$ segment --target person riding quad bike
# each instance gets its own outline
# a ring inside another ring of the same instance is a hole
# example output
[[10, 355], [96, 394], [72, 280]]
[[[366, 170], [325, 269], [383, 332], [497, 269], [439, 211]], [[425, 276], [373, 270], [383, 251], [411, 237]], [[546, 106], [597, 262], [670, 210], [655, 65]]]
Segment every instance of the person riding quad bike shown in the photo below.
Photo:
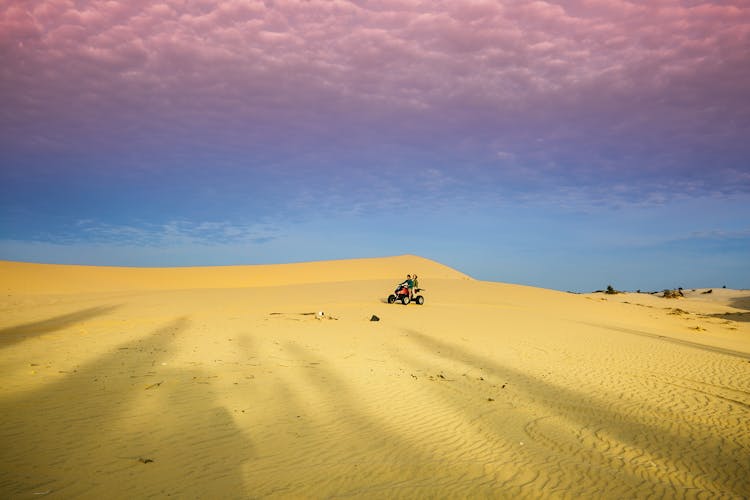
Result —
[[408, 276], [406, 281], [398, 284], [393, 294], [389, 295], [387, 300], [390, 305], [399, 300], [405, 305], [409, 304], [412, 300], [419, 305], [424, 304], [424, 297], [419, 293], [423, 290], [419, 288], [413, 288], [413, 282], [410, 276]]

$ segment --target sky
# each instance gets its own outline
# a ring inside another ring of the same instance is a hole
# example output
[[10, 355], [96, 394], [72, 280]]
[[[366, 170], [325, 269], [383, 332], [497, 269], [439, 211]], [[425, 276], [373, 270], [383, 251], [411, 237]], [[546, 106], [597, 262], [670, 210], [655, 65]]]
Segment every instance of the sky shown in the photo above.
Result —
[[537, 1], [421, 0], [150, 0], [146, 1], [0, 0], [0, 259], [52, 263], [133, 266], [173, 266], [263, 264], [410, 254], [431, 258], [480, 279], [575, 291], [590, 291], [611, 285], [622, 290], [709, 287], [750, 288], [750, 1], [606, 0]]

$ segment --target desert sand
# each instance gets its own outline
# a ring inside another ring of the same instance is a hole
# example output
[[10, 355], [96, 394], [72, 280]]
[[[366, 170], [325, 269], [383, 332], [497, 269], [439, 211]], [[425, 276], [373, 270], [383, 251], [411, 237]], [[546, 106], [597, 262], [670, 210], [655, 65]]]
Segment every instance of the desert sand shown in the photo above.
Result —
[[[140, 269], [0, 263], [0, 498], [332, 498], [570, 498], [593, 497], [748, 498], [750, 489], [750, 292], [719, 289], [686, 291], [686, 297], [673, 300], [645, 294], [575, 294], [475, 280], [441, 264], [413, 256], [267, 266], [166, 269]], [[419, 273], [426, 304], [389, 305], [384, 300], [406, 273]]]

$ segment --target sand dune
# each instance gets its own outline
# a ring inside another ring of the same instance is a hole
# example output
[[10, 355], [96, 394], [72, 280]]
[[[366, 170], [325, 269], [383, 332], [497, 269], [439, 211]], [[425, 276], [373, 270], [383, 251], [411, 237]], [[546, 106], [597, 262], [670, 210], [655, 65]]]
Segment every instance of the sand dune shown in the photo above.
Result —
[[[645, 294], [581, 295], [476, 280], [418, 256], [269, 266], [153, 270], [0, 263], [0, 370], [4, 383], [0, 391], [0, 496], [5, 498], [136, 497], [256, 498], [383, 497], [529, 498], [750, 497], [750, 291], [693, 292], [683, 299], [665, 299]], [[426, 291], [426, 305], [387, 305], [385, 297], [406, 272], [417, 272]]]
[[358, 259], [270, 265], [175, 268], [140, 268], [50, 265], [0, 261], [0, 281], [4, 289], [15, 292], [34, 293], [79, 293], [108, 291], [231, 288], [295, 285], [309, 283], [346, 282], [398, 277], [402, 280], [405, 273], [414, 272], [409, 266], [417, 267], [434, 278], [471, 279], [466, 275], [436, 262], [419, 257], [409, 255], [375, 259]]

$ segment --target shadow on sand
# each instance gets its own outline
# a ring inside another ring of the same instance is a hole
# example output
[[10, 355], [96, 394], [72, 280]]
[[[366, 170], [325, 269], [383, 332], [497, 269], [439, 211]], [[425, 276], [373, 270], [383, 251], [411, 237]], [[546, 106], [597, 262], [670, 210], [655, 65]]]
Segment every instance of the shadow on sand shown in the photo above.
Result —
[[746, 295], [748, 296], [737, 297], [730, 299], [730, 305], [735, 308], [744, 310], [750, 312], [750, 295]]
[[[0, 401], [0, 443], [0, 464], [4, 472], [0, 481], [0, 496], [7, 498], [29, 497], [33, 494], [53, 493], [66, 497], [103, 497], [111, 495], [134, 498], [175, 495], [179, 497], [241, 497], [244, 493], [241, 465], [252, 453], [252, 445], [237, 427], [228, 411], [219, 404], [210, 386], [195, 384], [205, 373], [196, 369], [181, 370], [165, 367], [172, 343], [190, 326], [187, 318], [177, 318], [139, 339], [124, 343], [56, 381], [28, 392], [3, 397]], [[96, 308], [17, 328], [16, 332], [51, 331], [64, 325], [103, 313], [112, 308]]]
[[[573, 474], [590, 474], [590, 463], [597, 463], [599, 468], [609, 467], [611, 472], [602, 471], [602, 477], [610, 476], [619, 478], [611, 484], [626, 482], [631, 485], [641, 484], [644, 479], [661, 484], [665, 493], [675, 492], [681, 497], [690, 490], [701, 491], [699, 487], [679, 486], [682, 479], [689, 478], [688, 483], [704, 485], [714, 494], [747, 495], [750, 490], [750, 463], [741, 459], [746, 456], [746, 450], [726, 446], [726, 437], [711, 424], [687, 424], [681, 421], [679, 415], [662, 408], [655, 402], [644, 412], [625, 412], [617, 409], [628, 406], [606, 405], [594, 394], [586, 394], [548, 383], [515, 369], [500, 365], [490, 358], [481, 356], [413, 330], [406, 330], [409, 339], [422, 348], [454, 363], [459, 362], [471, 367], [482, 367], [500, 379], [507, 380], [523, 392], [526, 398], [546, 408], [551, 416], [559, 417], [574, 424], [577, 429], [600, 429], [600, 434], [612, 436], [616, 440], [604, 443], [604, 452], [581, 443], [574, 456], [554, 446], [549, 450], [550, 454], [558, 453], [559, 467], [567, 462], [575, 464], [568, 471]], [[616, 452], [617, 446], [637, 451], [642, 456], [646, 453], [664, 460], [672, 473], [656, 475], [645, 459], [626, 468]], [[422, 368], [434, 372], [435, 368], [423, 364]], [[446, 398], [447, 404], [455, 403], [455, 398]], [[666, 418], [654, 420], [653, 415], [662, 415]], [[555, 438], [540, 441], [549, 445]], [[738, 401], [738, 407], [745, 405]]]
[[[363, 399], [340, 373], [322, 363], [309, 364], [311, 359], [321, 359], [318, 355], [293, 342], [287, 342], [282, 351], [300, 371], [290, 372], [292, 378], [276, 384], [273, 389], [281, 403], [275, 411], [270, 404], [267, 417], [277, 414], [269, 419], [283, 423], [288, 415], [302, 417], [295, 420], [293, 426], [297, 439], [279, 453], [271, 467], [274, 473], [274, 482], [268, 484], [258, 483], [260, 497], [270, 491], [287, 491], [289, 497], [308, 497], [308, 491], [315, 491], [312, 497], [326, 498], [355, 496], [374, 498], [394, 496], [424, 497], [442, 490], [445, 495], [451, 496], [450, 487], [456, 488], [455, 479], [434, 475], [435, 462], [442, 459], [426, 450], [419, 436], [410, 436], [390, 422], [382, 408], [363, 405]], [[429, 470], [424, 476], [409, 477], [404, 475], [404, 468], [416, 471]], [[467, 494], [480, 483], [465, 477], [466, 485], [463, 493]], [[308, 418], [311, 413], [318, 414], [317, 419]], [[300, 380], [299, 373], [308, 374]], [[311, 399], [318, 402], [311, 407]]]
[[738, 322], [750, 322], [750, 312], [741, 312], [737, 313], [727, 313], [710, 315], [713, 317], [720, 319]]
[[721, 319], [742, 322], [750, 322], [750, 295], [746, 296], [729, 299], [729, 304], [731, 307], [745, 311], [746, 312], [738, 312], [718, 314], [713, 314], [712, 316]]
[[[604, 324], [580, 322], [581, 324], [597, 328], [614, 331], [645, 337], [701, 350], [706, 352], [710, 352], [732, 356], [744, 359], [750, 359], [750, 354], [746, 352], [733, 350], [715, 346], [708, 345], [681, 339], [644, 331], [626, 328], [615, 327]], [[726, 317], [723, 315], [717, 315], [716, 317]]]
[[[423, 432], [412, 436], [394, 424], [389, 406], [405, 395], [386, 395], [375, 408], [370, 398], [363, 398], [344, 376], [314, 352], [290, 341], [278, 349], [284, 353], [278, 379], [267, 388], [274, 398], [264, 401], [264, 410], [255, 430], [265, 436], [280, 432], [273, 455], [258, 458], [246, 476], [249, 488], [260, 496], [282, 490], [292, 496], [303, 494], [314, 483], [316, 496], [434, 496], [437, 491], [446, 497], [527, 496], [549, 495], [596, 496], [605, 485], [612, 496], [633, 497], [646, 492], [682, 496], [690, 491], [741, 495], [747, 491], [742, 479], [750, 471], [741, 462], [742, 450], [726, 446], [726, 438], [710, 424], [684, 424], [676, 414], [659, 407], [659, 403], [631, 405], [619, 400], [609, 406], [595, 394], [563, 388], [414, 330], [404, 330], [412, 346], [396, 353], [407, 373], [439, 373], [442, 366], [465, 365], [467, 370], [479, 369], [513, 385], [515, 393], [538, 409], [528, 410], [517, 400], [493, 410], [486, 400], [470, 400], [460, 395], [462, 389], [447, 377], [435, 382], [422, 375], [413, 382], [442, 401], [427, 414], [414, 407], [414, 418], [424, 419]], [[509, 422], [503, 414], [516, 406], [525, 438], [536, 443], [522, 454], [511, 451], [516, 436], [500, 422]], [[456, 450], [460, 435], [469, 428], [483, 439], [462, 444], [467, 450]], [[415, 358], [414, 352], [437, 353], [435, 363]], [[456, 461], [447, 458], [454, 452], [469, 454]], [[444, 436], [445, 442], [431, 438], [425, 443], [424, 436]], [[482, 465], [482, 459], [495, 463], [489, 469]], [[442, 420], [438, 415], [462, 415]], [[590, 437], [588, 442], [580, 441], [582, 433]], [[658, 470], [650, 458], [666, 469]], [[497, 418], [483, 417], [498, 412]]]
[[99, 306], [89, 308], [39, 321], [24, 324], [6, 328], [0, 330], [0, 347], [8, 346], [27, 339], [61, 330], [77, 323], [82, 322], [100, 316], [105, 315], [117, 309], [120, 306]]

